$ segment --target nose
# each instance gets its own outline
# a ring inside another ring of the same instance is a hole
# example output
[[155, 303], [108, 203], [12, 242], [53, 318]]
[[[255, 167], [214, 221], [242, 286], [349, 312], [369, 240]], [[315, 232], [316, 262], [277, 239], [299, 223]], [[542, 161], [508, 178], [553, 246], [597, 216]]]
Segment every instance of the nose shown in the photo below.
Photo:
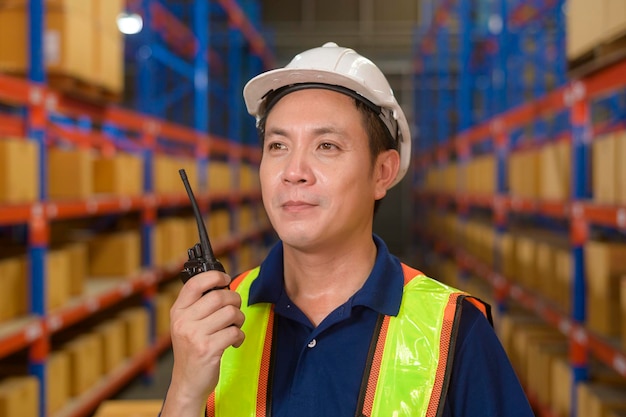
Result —
[[298, 150], [293, 150], [286, 158], [282, 178], [283, 182], [287, 184], [311, 184], [314, 178], [308, 158], [305, 152]]

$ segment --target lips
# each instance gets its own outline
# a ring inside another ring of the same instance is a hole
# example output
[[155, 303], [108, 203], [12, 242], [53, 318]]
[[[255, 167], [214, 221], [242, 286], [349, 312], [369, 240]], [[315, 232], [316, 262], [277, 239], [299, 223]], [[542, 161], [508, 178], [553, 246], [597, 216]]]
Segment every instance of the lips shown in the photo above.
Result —
[[304, 201], [299, 201], [291, 200], [282, 204], [282, 208], [288, 211], [299, 211], [308, 209], [316, 206], [317, 205]]

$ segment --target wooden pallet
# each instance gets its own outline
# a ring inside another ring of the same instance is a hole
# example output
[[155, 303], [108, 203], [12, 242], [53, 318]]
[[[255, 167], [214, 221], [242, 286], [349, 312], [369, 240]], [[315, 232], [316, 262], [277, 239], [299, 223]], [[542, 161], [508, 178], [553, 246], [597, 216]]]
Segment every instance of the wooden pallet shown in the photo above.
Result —
[[65, 74], [49, 74], [47, 76], [47, 82], [50, 88], [59, 91], [68, 96], [99, 104], [115, 103], [121, 101], [121, 94], [91, 83], [86, 82], [78, 78]]
[[575, 58], [569, 60], [568, 65], [568, 75], [572, 78], [579, 78], [597, 71], [626, 58], [626, 30], [619, 34], [594, 46], [594, 47]]

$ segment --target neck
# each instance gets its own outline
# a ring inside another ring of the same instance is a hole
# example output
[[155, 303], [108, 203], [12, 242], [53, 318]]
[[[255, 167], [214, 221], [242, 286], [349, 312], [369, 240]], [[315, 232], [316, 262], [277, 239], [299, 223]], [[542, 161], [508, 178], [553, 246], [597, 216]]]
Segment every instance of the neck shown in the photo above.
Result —
[[288, 296], [303, 312], [316, 327], [328, 314], [344, 303], [361, 288], [368, 277], [374, 265], [376, 256], [376, 246], [371, 236], [367, 239], [356, 239], [351, 243], [343, 241], [340, 247], [328, 247], [316, 252], [303, 251], [284, 245], [284, 267], [285, 286]]

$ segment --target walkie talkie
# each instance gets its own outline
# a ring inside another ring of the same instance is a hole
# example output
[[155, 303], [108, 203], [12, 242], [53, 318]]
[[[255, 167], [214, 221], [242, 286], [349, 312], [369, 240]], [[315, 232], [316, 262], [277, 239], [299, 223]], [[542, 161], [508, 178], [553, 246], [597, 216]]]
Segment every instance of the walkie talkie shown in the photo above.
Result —
[[[188, 249], [188, 261], [184, 263], [183, 269], [181, 273], [181, 280], [185, 283], [191, 278], [196, 275], [203, 272], [215, 270], [225, 272], [223, 265], [215, 258], [204, 222], [184, 169], [180, 169], [179, 173], [184, 184], [193, 209], [196, 220], [200, 242], [195, 244], [192, 248]], [[216, 289], [222, 289], [230, 287], [228, 286], [213, 288]]]

